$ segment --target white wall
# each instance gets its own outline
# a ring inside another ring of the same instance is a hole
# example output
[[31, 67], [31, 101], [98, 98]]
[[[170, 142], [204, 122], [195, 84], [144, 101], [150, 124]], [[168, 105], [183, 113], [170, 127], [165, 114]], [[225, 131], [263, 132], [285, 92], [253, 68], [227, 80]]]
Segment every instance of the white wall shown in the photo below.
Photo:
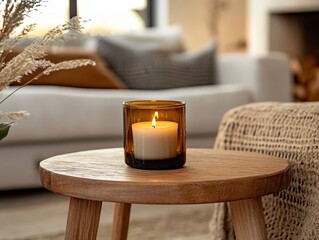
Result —
[[283, 13], [309, 11], [319, 11], [319, 0], [248, 0], [248, 40], [249, 52], [253, 54], [268, 54], [269, 41], [270, 19], [270, 13]]

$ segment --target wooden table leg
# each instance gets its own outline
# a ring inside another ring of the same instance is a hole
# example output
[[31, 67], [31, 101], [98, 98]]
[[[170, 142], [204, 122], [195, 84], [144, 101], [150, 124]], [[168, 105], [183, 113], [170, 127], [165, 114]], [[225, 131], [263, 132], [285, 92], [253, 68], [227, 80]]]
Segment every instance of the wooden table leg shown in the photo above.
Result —
[[126, 240], [127, 238], [129, 224], [130, 216], [131, 204], [127, 203], [115, 203], [114, 215], [113, 222], [112, 236], [112, 240]]
[[74, 198], [71, 197], [70, 199], [68, 216], [66, 229], [65, 240], [96, 240], [97, 234], [99, 224], [102, 202], [98, 201], [94, 201], [82, 199]]
[[248, 199], [229, 202], [232, 218], [233, 223], [236, 237], [237, 240], [266, 240], [267, 238], [264, 218], [261, 199], [260, 197], [258, 198], [254, 198]]

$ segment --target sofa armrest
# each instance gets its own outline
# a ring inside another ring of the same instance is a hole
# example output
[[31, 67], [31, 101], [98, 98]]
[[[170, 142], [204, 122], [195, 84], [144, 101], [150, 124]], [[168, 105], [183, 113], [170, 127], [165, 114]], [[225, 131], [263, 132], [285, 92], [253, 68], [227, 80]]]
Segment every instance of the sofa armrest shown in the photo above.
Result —
[[286, 55], [279, 53], [271, 53], [266, 56], [260, 56], [244, 54], [224, 55], [218, 55], [217, 61], [218, 83], [221, 84], [225, 84], [234, 83], [244, 85], [252, 91], [253, 101], [275, 101], [288, 102], [292, 101], [292, 87], [293, 81], [288, 59]]

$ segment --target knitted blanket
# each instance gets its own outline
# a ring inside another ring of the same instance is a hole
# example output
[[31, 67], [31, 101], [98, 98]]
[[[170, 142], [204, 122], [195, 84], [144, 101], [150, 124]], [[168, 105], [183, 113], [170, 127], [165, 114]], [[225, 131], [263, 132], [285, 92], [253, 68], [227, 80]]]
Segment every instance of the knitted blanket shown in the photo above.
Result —
[[[215, 149], [219, 149], [256, 152], [276, 156], [288, 160], [291, 167], [293, 176], [290, 186], [285, 190], [262, 198], [268, 238], [273, 240], [292, 239], [319, 239], [319, 102], [297, 103], [280, 103], [270, 102], [268, 103], [257, 103], [245, 105], [231, 110], [225, 114], [220, 126], [218, 135], [215, 144]], [[214, 209], [210, 224], [212, 239], [217, 240], [234, 239], [234, 235], [231, 220], [230, 212], [226, 203], [214, 204]]]

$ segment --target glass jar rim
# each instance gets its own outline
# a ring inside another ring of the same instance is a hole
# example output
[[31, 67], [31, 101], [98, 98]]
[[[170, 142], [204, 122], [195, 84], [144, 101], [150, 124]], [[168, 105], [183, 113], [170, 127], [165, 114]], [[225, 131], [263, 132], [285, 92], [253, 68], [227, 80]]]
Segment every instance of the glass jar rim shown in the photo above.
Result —
[[135, 108], [145, 109], [160, 108], [166, 109], [169, 108], [181, 107], [185, 106], [185, 102], [184, 101], [174, 100], [134, 100], [130, 101], [124, 101], [123, 104], [124, 107]]

